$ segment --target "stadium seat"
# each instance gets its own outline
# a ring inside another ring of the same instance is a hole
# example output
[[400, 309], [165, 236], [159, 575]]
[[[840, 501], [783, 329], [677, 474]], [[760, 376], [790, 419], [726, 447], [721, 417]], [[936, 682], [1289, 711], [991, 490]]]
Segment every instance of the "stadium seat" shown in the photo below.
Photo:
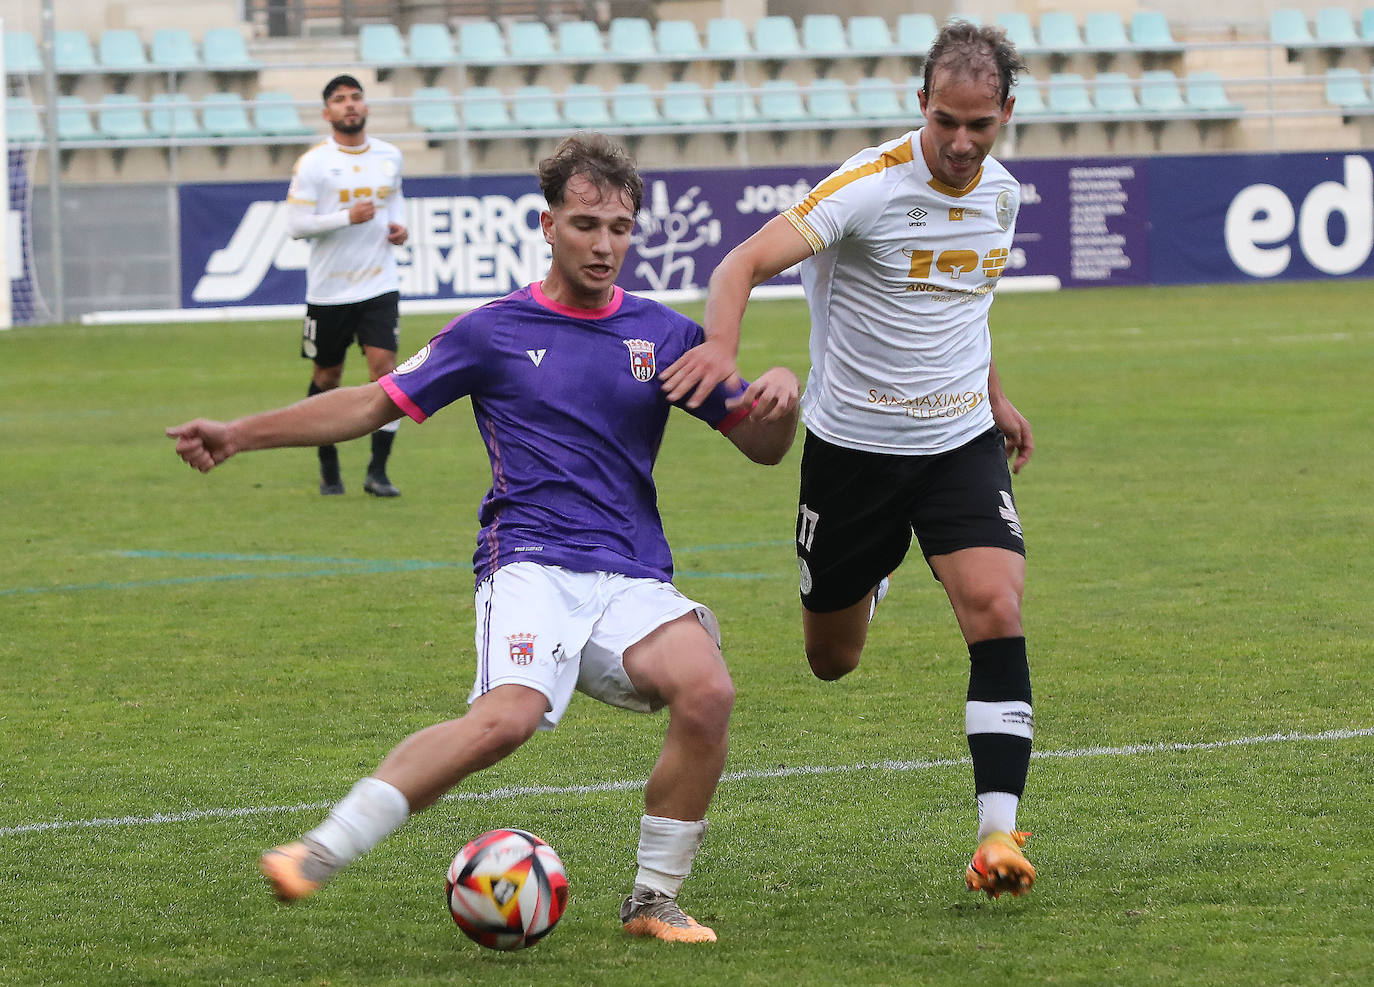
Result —
[[513, 124], [510, 114], [500, 90], [495, 87], [470, 87], [464, 92], [461, 105], [463, 122], [468, 129], [481, 131], [507, 129], [511, 128]]
[[151, 134], [143, 111], [139, 105], [140, 99], [134, 95], [106, 93], [101, 98], [97, 115], [97, 129], [101, 138], [112, 140], [134, 140], [150, 138]]
[[547, 61], [555, 57], [556, 52], [552, 34], [547, 25], [539, 21], [517, 21], [509, 24], [506, 31], [508, 50], [511, 59], [527, 63], [538, 63]]
[[879, 16], [864, 15], [850, 17], [848, 23], [848, 34], [849, 46], [856, 54], [881, 55], [892, 52], [894, 48], [894, 40], [886, 20]]
[[1075, 73], [1055, 73], [1050, 76], [1048, 85], [1047, 104], [1050, 112], [1057, 115], [1091, 115], [1094, 111], [1089, 91], [1082, 75]]
[[1127, 35], [1126, 27], [1119, 13], [1115, 11], [1098, 11], [1087, 13], [1084, 20], [1083, 39], [1085, 47], [1095, 53], [1112, 55], [1130, 51], [1133, 47]]
[[663, 119], [657, 107], [653, 91], [648, 85], [640, 83], [622, 83], [613, 89], [611, 95], [611, 115], [616, 126], [635, 128], [663, 124]]
[[285, 137], [313, 136], [317, 132], [302, 121], [294, 96], [290, 92], [277, 91], [259, 92], [253, 105], [253, 119], [257, 131], [263, 135]]
[[1138, 112], [1140, 108], [1131, 79], [1125, 72], [1100, 72], [1094, 77], [1093, 102], [1098, 112], [1112, 116], [1128, 117]]
[[457, 105], [450, 90], [445, 87], [419, 87], [411, 92], [410, 117], [412, 126], [426, 133], [444, 133], [458, 131], [461, 126], [458, 115]]
[[1325, 81], [1325, 97], [1328, 104], [1339, 107], [1346, 112], [1368, 113], [1374, 110], [1374, 105], [1360, 72], [1356, 69], [1347, 67], [1343, 68], [1338, 67], [1327, 70]]
[[359, 33], [359, 57], [362, 62], [383, 68], [407, 65], [410, 61], [403, 37], [395, 25], [387, 23], [368, 23], [361, 26]]
[[808, 120], [808, 114], [804, 103], [801, 89], [796, 82], [789, 79], [773, 79], [762, 82], [758, 100], [759, 115], [761, 119], [784, 123], [799, 123]]
[[507, 58], [506, 41], [499, 25], [493, 20], [464, 21], [459, 27], [458, 36], [457, 55], [460, 60], [467, 63], [492, 65]]
[[855, 119], [857, 115], [849, 86], [842, 81], [833, 79], [814, 79], [806, 90], [806, 106], [809, 117], [814, 120], [825, 121], [850, 121]]
[[1226, 92], [1220, 75], [1213, 71], [1190, 72], [1185, 81], [1185, 99], [1190, 110], [1222, 115], [1232, 114], [1237, 116], [1243, 111], [1243, 107], [1231, 101]]
[[243, 100], [237, 93], [227, 92], [215, 92], [205, 95], [202, 104], [202, 120], [205, 131], [211, 136], [231, 138], [256, 137], [257, 133], [251, 122], [246, 105]]
[[712, 18], [707, 22], [706, 51], [714, 59], [731, 59], [753, 55], [753, 50], [746, 28], [742, 21], [734, 18]]
[[590, 63], [601, 60], [607, 54], [600, 29], [595, 22], [587, 21], [566, 21], [558, 24], [558, 36], [559, 52], [562, 58]]
[[206, 29], [202, 42], [203, 58], [207, 69], [223, 71], [252, 71], [258, 68], [259, 64], [249, 53], [243, 36], [236, 27]]
[[1368, 45], [1374, 45], [1374, 7], [1365, 7], [1362, 13], [1361, 20], [1361, 34], [1364, 42]]
[[802, 51], [796, 28], [791, 17], [783, 15], [770, 15], [759, 19], [754, 28], [754, 49], [760, 54], [776, 59], [786, 59], [798, 56]]
[[58, 97], [57, 126], [58, 138], [62, 141], [86, 141], [99, 139], [100, 135], [93, 124], [88, 110], [81, 97], [69, 95]]
[[648, 20], [640, 17], [616, 17], [610, 21], [607, 38], [607, 48], [610, 55], [616, 58], [637, 61], [646, 61], [652, 59], [657, 55], [653, 29]]
[[541, 85], [527, 85], [516, 90], [511, 96], [512, 118], [515, 126], [521, 129], [554, 129], [563, 126], [555, 96], [549, 87]]
[[872, 120], [896, 119], [906, 117], [900, 98], [900, 86], [890, 79], [869, 77], [858, 80], [856, 85], [855, 106], [857, 115], [862, 118]]
[[842, 19], [836, 14], [807, 14], [802, 19], [801, 44], [806, 54], [813, 57], [828, 58], [842, 57], [849, 53], [849, 46]]
[[29, 144], [42, 142], [45, 137], [42, 124], [35, 106], [27, 96], [11, 96], [7, 98], [5, 115], [6, 127], [6, 137], [9, 142], [15, 144]]
[[745, 124], [757, 121], [759, 113], [754, 98], [747, 85], [736, 80], [720, 80], [715, 83], [711, 90], [709, 103], [712, 118], [722, 124]]
[[438, 67], [450, 65], [455, 61], [456, 55], [451, 35], [446, 25], [438, 23], [415, 23], [410, 26], [408, 33], [409, 50], [412, 61], [417, 65]]
[[924, 57], [937, 35], [939, 30], [933, 15], [926, 13], [908, 13], [900, 16], [897, 22], [896, 43], [899, 50], [906, 54]]
[[1143, 112], [1156, 117], [1186, 116], [1187, 107], [1184, 101], [1178, 77], [1174, 72], [1166, 70], [1151, 70], [1142, 72], [1140, 82], [1140, 104]]
[[1301, 10], [1290, 8], [1281, 8], [1272, 12], [1270, 20], [1270, 41], [1283, 45], [1291, 50], [1313, 46], [1314, 41], [1305, 14]]
[[919, 95], [924, 82], [923, 77], [912, 75], [907, 78], [903, 93], [904, 98], [903, 105], [905, 112], [913, 122], [913, 126], [919, 126], [923, 119]]
[[1084, 50], [1084, 45], [1074, 14], [1063, 12], [1047, 12], [1041, 16], [1039, 24], [1039, 36], [1041, 48], [1050, 53], [1062, 56], [1069, 56]]
[[660, 20], [656, 28], [656, 46], [660, 58], [687, 60], [701, 58], [703, 51], [701, 41], [694, 22], [686, 20]]
[[1164, 13], [1156, 11], [1142, 11], [1133, 14], [1130, 25], [1130, 41], [1137, 51], [1143, 53], [1168, 54], [1181, 53], [1184, 47], [1175, 40]]
[[1324, 46], [1335, 48], [1357, 47], [1361, 44], [1352, 15], [1345, 7], [1325, 7], [1318, 10], [1315, 21], [1314, 39]]
[[1020, 117], [1024, 123], [1049, 112], [1045, 102], [1042, 83], [1029, 75], [1021, 75], [1011, 93], [1015, 98], [1013, 113], [1013, 123]]
[[153, 105], [149, 112], [149, 132], [154, 137], [167, 139], [178, 138], [193, 139], [207, 136], [196, 117], [190, 98], [186, 93], [157, 93], [152, 98]]
[[137, 31], [126, 29], [109, 29], [102, 33], [99, 43], [99, 63], [106, 72], [127, 72], [140, 71], [146, 68], [148, 64], [147, 56], [140, 36]]
[[665, 122], [675, 125], [695, 127], [709, 125], [713, 120], [707, 104], [705, 92], [698, 83], [689, 81], [667, 82], [662, 100], [662, 114]]
[[1004, 12], [996, 16], [995, 23], [1006, 31], [1008, 38], [1023, 56], [1039, 50], [1039, 45], [1035, 35], [1032, 23], [1028, 14], [1021, 12]]
[[574, 83], [566, 86], [563, 91], [563, 117], [567, 124], [573, 128], [593, 130], [611, 126], [612, 121], [605, 92], [598, 86], [584, 83]]
[[157, 68], [170, 71], [185, 71], [200, 68], [202, 64], [198, 49], [189, 31], [179, 28], [159, 28], [154, 33], [151, 46], [151, 65]]
[[70, 74], [93, 73], [97, 71], [96, 59], [90, 40], [83, 30], [62, 30], [54, 33], [54, 62], [59, 73]]
[[5, 71], [7, 75], [39, 74], [43, 72], [42, 57], [34, 36], [27, 31], [17, 31], [4, 33], [4, 49]]

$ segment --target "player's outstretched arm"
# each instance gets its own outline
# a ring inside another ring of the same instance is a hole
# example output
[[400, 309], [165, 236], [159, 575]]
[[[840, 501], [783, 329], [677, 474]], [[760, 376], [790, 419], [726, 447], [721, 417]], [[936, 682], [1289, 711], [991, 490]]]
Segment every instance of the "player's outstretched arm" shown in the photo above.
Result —
[[728, 402], [730, 407], [751, 407], [750, 414], [729, 431], [728, 437], [750, 460], [763, 465], [775, 465], [783, 459], [793, 443], [799, 418], [799, 383], [794, 373], [785, 367], [775, 367], [761, 375], [738, 397]]
[[189, 465], [205, 473], [239, 452], [287, 446], [307, 446], [331, 444], [363, 436], [400, 417], [402, 413], [378, 383], [328, 391], [284, 408], [255, 414], [227, 423], [199, 418], [166, 430], [167, 436], [176, 440], [176, 452]]
[[989, 397], [995, 423], [1004, 433], [1008, 458], [1013, 458], [1012, 472], [1017, 474], [1029, 460], [1035, 448], [1030, 423], [1012, 404], [1004, 393], [994, 364], [989, 365]]
[[706, 341], [687, 352], [659, 375], [668, 402], [675, 403], [686, 397], [687, 407], [697, 408], [719, 383], [724, 382], [733, 390], [740, 384], [736, 364], [742, 319], [753, 288], [809, 257], [812, 252], [810, 245], [785, 217], [777, 216], [727, 255], [711, 275], [703, 323]]

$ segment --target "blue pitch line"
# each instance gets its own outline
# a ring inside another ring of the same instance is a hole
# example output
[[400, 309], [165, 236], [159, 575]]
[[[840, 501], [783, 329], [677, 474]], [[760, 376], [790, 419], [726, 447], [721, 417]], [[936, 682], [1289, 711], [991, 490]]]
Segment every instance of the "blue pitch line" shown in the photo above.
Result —
[[[1334, 729], [1311, 734], [1280, 733], [1206, 742], [1170, 742], [1032, 752], [1031, 759], [1077, 759], [1097, 757], [1200, 752], [1276, 743], [1332, 741], [1374, 737], [1374, 727], [1350, 729]], [[0, 827], [0, 838], [19, 834], [95, 828], [125, 828], [158, 824], [325, 811], [333, 806], [330, 802], [317, 802], [283, 806], [265, 806], [211, 809], [149, 815], [54, 821]], [[745, 770], [722, 774], [721, 783], [871, 772], [907, 772], [970, 765], [970, 757], [904, 761], [891, 760], [843, 765], [811, 765], [786, 768]], [[642, 790], [647, 782], [637, 779], [568, 786], [507, 786], [484, 792], [461, 792], [445, 795], [441, 801], [466, 801], [491, 802], [521, 797], [551, 795], [581, 795]]]

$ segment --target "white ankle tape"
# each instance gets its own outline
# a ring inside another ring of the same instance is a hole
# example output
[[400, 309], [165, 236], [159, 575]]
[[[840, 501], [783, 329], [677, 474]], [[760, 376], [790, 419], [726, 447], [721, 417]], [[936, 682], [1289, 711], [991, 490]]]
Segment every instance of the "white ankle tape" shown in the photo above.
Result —
[[690, 873], [693, 861], [705, 835], [707, 824], [706, 820], [686, 821], [644, 814], [641, 818], [641, 832], [637, 857], [639, 867], [635, 883], [674, 897]]
[[347, 796], [334, 806], [326, 820], [305, 835], [325, 848], [342, 864], [347, 864], [379, 843], [403, 824], [410, 814], [408, 801], [400, 791], [389, 783], [373, 777], [366, 777], [356, 782]]

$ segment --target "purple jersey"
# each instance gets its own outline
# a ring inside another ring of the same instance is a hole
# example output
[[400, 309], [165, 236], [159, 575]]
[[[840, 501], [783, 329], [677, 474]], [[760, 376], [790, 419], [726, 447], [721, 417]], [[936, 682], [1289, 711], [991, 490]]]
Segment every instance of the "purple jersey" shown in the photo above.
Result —
[[[467, 394], [490, 458], [493, 484], [482, 503], [474, 566], [478, 583], [509, 561], [533, 561], [580, 571], [606, 571], [671, 581], [672, 560], [658, 511], [652, 471], [670, 409], [655, 378], [658, 372], [705, 338], [701, 326], [662, 305], [615, 289], [611, 303], [599, 310], [571, 309], [548, 299], [536, 283], [456, 318], [415, 355], [379, 381], [393, 401], [416, 423]], [[726, 411], [727, 390], [720, 387], [692, 414], [726, 432], [748, 411]]]

